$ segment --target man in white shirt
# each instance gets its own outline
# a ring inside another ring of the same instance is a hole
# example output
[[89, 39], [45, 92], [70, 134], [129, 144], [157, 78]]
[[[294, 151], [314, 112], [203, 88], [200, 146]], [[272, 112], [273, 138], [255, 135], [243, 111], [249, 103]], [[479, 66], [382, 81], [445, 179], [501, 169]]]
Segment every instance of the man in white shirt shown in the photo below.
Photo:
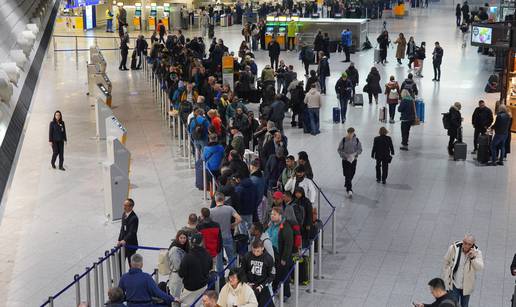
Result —
[[313, 205], [316, 200], [317, 191], [313, 182], [311, 179], [305, 177], [305, 167], [302, 165], [298, 165], [295, 170], [295, 176], [294, 176], [288, 180], [285, 186], [285, 191], [290, 191], [293, 195], [297, 186], [304, 188], [306, 198], [308, 198]]

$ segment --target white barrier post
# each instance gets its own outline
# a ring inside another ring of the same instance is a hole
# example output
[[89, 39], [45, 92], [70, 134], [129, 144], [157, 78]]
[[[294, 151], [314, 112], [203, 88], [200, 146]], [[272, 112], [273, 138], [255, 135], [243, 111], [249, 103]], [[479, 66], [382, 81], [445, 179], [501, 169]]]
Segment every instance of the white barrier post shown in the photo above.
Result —
[[99, 299], [102, 304], [105, 302], [104, 297], [104, 274], [103, 265], [102, 258], [99, 258], [99, 272], [98, 270], [99, 276]]
[[75, 285], [75, 289], [76, 293], [75, 295], [76, 305], [78, 306], [81, 302], [80, 285], [79, 275], [76, 274], [74, 277], [75, 282], [76, 281]]
[[121, 259], [121, 275], [125, 273], [126, 273], [126, 267], [125, 263], [126, 255], [125, 247], [121, 247], [120, 249]]
[[113, 287], [113, 283], [111, 267], [111, 256], [107, 257], [109, 255], [109, 251], [105, 251], [106, 261], [106, 272], [107, 282], [108, 288], [109, 288]]
[[295, 262], [294, 277], [295, 296], [295, 306], [297, 307], [299, 302], [299, 260], [298, 258]]
[[284, 307], [284, 285], [285, 284], [281, 283], [280, 288], [279, 298], [280, 302], [279, 306], [282, 307]]
[[189, 146], [187, 143], [189, 143], [187, 129], [186, 124], [181, 126], [183, 127], [183, 155], [186, 159], [187, 157], [187, 153]]
[[310, 266], [309, 264], [310, 270], [310, 293], [314, 293], [315, 292], [314, 287], [314, 272], [315, 254], [315, 241], [313, 241], [311, 242], [310, 251]]
[[335, 208], [333, 213], [332, 220], [332, 254], [336, 254], [336, 210]]
[[322, 270], [322, 238], [322, 230], [319, 230], [318, 235], [318, 279], [323, 279]]
[[[90, 275], [91, 271], [89, 271], [86, 275], [86, 301], [89, 306], [91, 306], [91, 279]], [[84, 269], [88, 270], [91, 268], [87, 267]]]
[[99, 301], [100, 303], [99, 296], [99, 280], [98, 267], [97, 263], [93, 263], [94, 279], [94, 298], [95, 306], [100, 306]]

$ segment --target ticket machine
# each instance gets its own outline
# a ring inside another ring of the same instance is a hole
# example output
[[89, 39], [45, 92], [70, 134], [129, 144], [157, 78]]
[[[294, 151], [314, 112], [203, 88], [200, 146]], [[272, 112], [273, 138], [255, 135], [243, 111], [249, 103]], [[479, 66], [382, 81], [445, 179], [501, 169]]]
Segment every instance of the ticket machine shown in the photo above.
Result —
[[286, 49], [287, 33], [287, 16], [279, 16], [277, 26], [278, 30], [276, 39], [282, 49]]
[[125, 144], [127, 136], [127, 130], [115, 116], [111, 116], [107, 118], [106, 119], [106, 138], [113, 137], [118, 138], [122, 144]]
[[148, 27], [149, 31], [152, 31], [156, 29], [157, 23], [157, 4], [155, 3], [151, 3], [150, 13], [148, 19]]
[[111, 137], [107, 139], [107, 154], [108, 162], [113, 163], [120, 169], [125, 176], [129, 177], [130, 163], [130, 152], [117, 138]]
[[265, 41], [266, 45], [271, 41], [273, 36], [275, 37], [280, 46], [282, 50], [286, 50], [286, 45], [288, 29], [288, 21], [289, 23], [292, 17], [296, 22], [300, 19], [298, 17], [276, 16], [267, 16], [266, 21], [266, 28]]
[[142, 30], [141, 15], [142, 17], [142, 7], [141, 3], [135, 3], [135, 12], [133, 18], [133, 25], [135, 30]]
[[272, 37], [276, 35], [277, 30], [275, 29], [276, 21], [277, 18], [273, 16], [267, 16], [266, 19], [266, 26], [265, 41], [266, 47], [272, 39]]
[[111, 109], [101, 98], [97, 98], [95, 105], [96, 128], [96, 130], [97, 138], [102, 140], [106, 139], [106, 119], [112, 116], [113, 116], [112, 110]]
[[170, 21], [170, 3], [164, 3], [163, 6], [163, 15], [162, 19], [163, 23], [167, 30], [168, 30], [172, 29], [170, 27], [171, 22]]

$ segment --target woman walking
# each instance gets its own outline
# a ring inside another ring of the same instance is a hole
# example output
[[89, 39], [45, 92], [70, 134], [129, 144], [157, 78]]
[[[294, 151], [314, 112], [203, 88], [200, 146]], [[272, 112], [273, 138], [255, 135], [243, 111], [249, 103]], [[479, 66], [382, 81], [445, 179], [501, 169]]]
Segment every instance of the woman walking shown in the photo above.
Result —
[[406, 54], [409, 60], [408, 66], [410, 70], [411, 68], [412, 70], [412, 64], [415, 60], [416, 52], [416, 45], [413, 37], [411, 36], [407, 44], [407, 49]]
[[[187, 232], [183, 230], [179, 230], [176, 235], [175, 240], [173, 240], [171, 246], [169, 247], [168, 254], [170, 266], [170, 273], [169, 277], [168, 286], [170, 293], [175, 299], [180, 297], [183, 286], [182, 278], [179, 276], [178, 271], [182, 260], [185, 255], [188, 251], [188, 236]], [[175, 307], [181, 306], [176, 302], [171, 305]]]
[[54, 170], [56, 168], [55, 161], [59, 155], [59, 170], [65, 171], [63, 166], [64, 158], [64, 143], [67, 142], [66, 130], [64, 121], [63, 121], [61, 112], [59, 110], [54, 113], [53, 119], [50, 123], [49, 128], [49, 142], [52, 148], [53, 154], [51, 160], [51, 165]]
[[369, 103], [370, 104], [372, 104], [372, 99], [374, 95], [374, 98], [377, 105], [378, 103], [378, 96], [382, 91], [380, 84], [381, 77], [376, 67], [373, 66], [370, 71], [366, 79], [366, 84], [364, 87], [363, 91], [367, 93], [368, 93]]
[[388, 175], [388, 166], [392, 159], [392, 155], [394, 155], [394, 149], [391, 137], [387, 135], [388, 131], [385, 127], [381, 127], [379, 131], [379, 136], [375, 137], [374, 139], [371, 157], [376, 160], [376, 179], [379, 184], [381, 180], [382, 184], [386, 184], [386, 180]]
[[462, 12], [460, 3], [458, 3], [456, 7], [456, 13], [455, 11], [456, 19], [456, 23], [457, 27], [460, 27], [461, 25], [461, 18]]
[[390, 119], [389, 121], [391, 124], [395, 122], [394, 119], [396, 111], [396, 107], [399, 101], [400, 95], [400, 87], [394, 76], [390, 76], [390, 80], [385, 86], [385, 90], [386, 100], [389, 107], [389, 113]]
[[387, 50], [390, 43], [389, 36], [388, 38], [388, 33], [385, 29], [379, 37], [378, 35], [377, 41], [380, 52], [380, 63], [383, 64], [388, 63], [387, 58]]
[[405, 51], [407, 44], [406, 40], [403, 33], [400, 33], [399, 36], [394, 43], [397, 44], [396, 55], [397, 60], [398, 64], [402, 64], [401, 60], [405, 58]]

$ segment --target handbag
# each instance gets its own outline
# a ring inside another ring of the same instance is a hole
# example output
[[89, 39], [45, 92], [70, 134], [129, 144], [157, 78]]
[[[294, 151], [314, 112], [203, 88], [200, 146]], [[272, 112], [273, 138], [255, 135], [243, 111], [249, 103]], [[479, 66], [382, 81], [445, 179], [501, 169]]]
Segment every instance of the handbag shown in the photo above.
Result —
[[366, 84], [365, 86], [364, 84], [363, 91], [364, 92], [368, 93], [369, 91], [369, 84]]

